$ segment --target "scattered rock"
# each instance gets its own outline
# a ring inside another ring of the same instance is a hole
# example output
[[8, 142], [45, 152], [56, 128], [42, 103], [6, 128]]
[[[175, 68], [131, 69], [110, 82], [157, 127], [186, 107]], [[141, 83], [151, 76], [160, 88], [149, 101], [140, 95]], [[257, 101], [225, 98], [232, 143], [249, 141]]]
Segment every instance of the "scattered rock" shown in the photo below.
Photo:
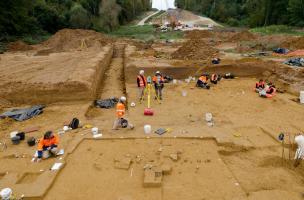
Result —
[[132, 162], [132, 159], [128, 157], [127, 157], [120, 159], [116, 159], [114, 160], [114, 164], [115, 168], [120, 169], [129, 169]]
[[178, 154], [176, 153], [172, 154], [171, 153], [169, 157], [174, 161], [177, 161], [179, 158]]
[[162, 174], [163, 174], [161, 169], [157, 167], [154, 167], [150, 168], [146, 168], [144, 172], [144, 187], [160, 187], [162, 184]]

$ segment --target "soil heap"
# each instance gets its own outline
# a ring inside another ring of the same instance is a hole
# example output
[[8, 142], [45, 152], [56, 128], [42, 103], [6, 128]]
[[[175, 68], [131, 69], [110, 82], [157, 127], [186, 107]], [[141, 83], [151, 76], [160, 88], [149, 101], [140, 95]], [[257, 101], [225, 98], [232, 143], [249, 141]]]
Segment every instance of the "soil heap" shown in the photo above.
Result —
[[43, 48], [45, 49], [37, 53], [39, 54], [61, 52], [67, 51], [84, 48], [89, 48], [93, 47], [97, 48], [101, 48], [107, 44], [112, 42], [112, 40], [106, 36], [102, 34], [92, 30], [74, 29], [63, 29], [59, 31], [49, 39], [41, 44], [41, 47], [45, 47]]
[[246, 41], [255, 40], [256, 38], [256, 36], [248, 31], [243, 31], [238, 33], [237, 33], [230, 38], [230, 41], [233, 42], [242, 41]]
[[295, 38], [291, 38], [285, 41], [281, 44], [281, 47], [291, 49], [304, 49], [304, 37], [299, 37]]
[[208, 38], [212, 38], [213, 36], [212, 32], [205, 30], [194, 30], [192, 31], [187, 31], [186, 34], [186, 38], [191, 39], [197, 39]]
[[22, 41], [19, 40], [14, 42], [9, 43], [7, 47], [9, 49], [7, 50], [13, 52], [16, 51], [23, 51], [32, 50], [33, 48], [33, 47], [27, 44]]
[[171, 55], [173, 59], [195, 60], [206, 60], [211, 59], [211, 58], [216, 56], [218, 52], [218, 50], [214, 48], [202, 40], [195, 39], [191, 39], [186, 42], [176, 51]]

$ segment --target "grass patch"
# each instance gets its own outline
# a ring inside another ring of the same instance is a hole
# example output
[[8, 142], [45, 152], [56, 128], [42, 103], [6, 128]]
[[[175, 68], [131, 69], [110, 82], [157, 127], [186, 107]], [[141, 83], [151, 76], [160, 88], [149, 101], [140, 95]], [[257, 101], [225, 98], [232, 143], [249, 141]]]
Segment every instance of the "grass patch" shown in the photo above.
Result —
[[142, 26], [122, 26], [118, 29], [110, 33], [109, 34], [115, 37], [126, 37], [134, 39], [144, 40], [145, 41], [157, 39], [164, 39], [162, 40], [169, 39], [178, 39], [183, 37], [183, 33], [179, 31], [169, 32], [162, 33], [158, 32], [156, 28], [155, 28], [151, 25], [146, 25]]
[[254, 33], [260, 33], [265, 35], [278, 34], [284, 34], [295, 35], [304, 36], [304, 32], [303, 31], [299, 31], [297, 30], [293, 27], [288, 26], [284, 25], [271, 25], [271, 26], [255, 28], [251, 29], [250, 31]]

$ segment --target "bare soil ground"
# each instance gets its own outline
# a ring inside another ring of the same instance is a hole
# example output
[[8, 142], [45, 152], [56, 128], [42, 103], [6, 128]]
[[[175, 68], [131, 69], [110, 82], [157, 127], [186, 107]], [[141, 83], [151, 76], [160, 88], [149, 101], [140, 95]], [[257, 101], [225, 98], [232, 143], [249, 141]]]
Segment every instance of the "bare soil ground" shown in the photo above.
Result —
[[[222, 59], [221, 65], [212, 65], [207, 57], [200, 59], [174, 57], [180, 50], [186, 43], [175, 43], [171, 44], [157, 43], [145, 45], [131, 41], [117, 42], [95, 32], [65, 30], [47, 42], [33, 47], [28, 51], [8, 52], [1, 55], [0, 66], [0, 111], [46, 102], [47, 106], [43, 114], [23, 122], [18, 122], [8, 119], [0, 120], [0, 142], [8, 144], [6, 149], [0, 148], [0, 188], [11, 187], [17, 196], [25, 195], [25, 199], [63, 200], [67, 199], [160, 200], [210, 200], [221, 199], [250, 200], [289, 199], [298, 200], [303, 199], [303, 163], [297, 169], [292, 166], [295, 147], [293, 140], [295, 135], [304, 131], [304, 107], [296, 101], [299, 91], [303, 86], [303, 69], [294, 68], [280, 64], [276, 56], [247, 58], [236, 52], [238, 44], [246, 39], [232, 36], [245, 33], [228, 31], [200, 32], [188, 32], [186, 40], [201, 40], [197, 51], [192, 51], [193, 56], [201, 56], [200, 48], [206, 51], [214, 49]], [[39, 131], [25, 134], [27, 139], [31, 136], [40, 138], [47, 129], [58, 133], [73, 117], [79, 118], [82, 125], [90, 124], [99, 128], [103, 136], [98, 139], [93, 139], [90, 129], [81, 128], [67, 132], [60, 136], [60, 148], [65, 148], [65, 155], [38, 163], [32, 163], [31, 159], [36, 147], [28, 147], [25, 141], [16, 146], [10, 143], [9, 133], [16, 130], [22, 131], [30, 127], [39, 126]], [[152, 105], [155, 115], [151, 117], [142, 115], [148, 102], [139, 103], [137, 99], [136, 75], [140, 69], [144, 69], [147, 76], [151, 76], [158, 70], [177, 79], [177, 84], [170, 83], [165, 84], [164, 99], [161, 104], [153, 100]], [[136, 126], [134, 130], [124, 129], [116, 131], [111, 130], [115, 115], [115, 109], [101, 109], [93, 107], [93, 100], [121, 96], [126, 95], [128, 99], [127, 119]], [[195, 80], [187, 84], [184, 80], [190, 76], [197, 78], [202, 72], [233, 73], [238, 77], [232, 80], [223, 80], [209, 90], [194, 88]], [[261, 77], [275, 82], [281, 92], [271, 99], [260, 98], [253, 90], [256, 81]], [[288, 133], [286, 140], [284, 159], [281, 158], [282, 146], [277, 137], [280, 132]], [[209, 127], [204, 119], [206, 112], [212, 112], [215, 126]], [[61, 170], [53, 172], [49, 170], [55, 162], [61, 162], [65, 165]], [[159, 128], [165, 128], [170, 130], [161, 137], [153, 132]], [[144, 134], [143, 126], [147, 124], [151, 125], [153, 131], [150, 135]], [[75, 38], [77, 45], [73, 43], [61, 44], [68, 37]], [[253, 42], [262, 40], [262, 36], [254, 35]], [[48, 50], [46, 55], [35, 55], [42, 50]], [[135, 101], [136, 107], [128, 106]], [[84, 40], [89, 40], [88, 44], [83, 44]], [[233, 52], [226, 52], [228, 48]]]

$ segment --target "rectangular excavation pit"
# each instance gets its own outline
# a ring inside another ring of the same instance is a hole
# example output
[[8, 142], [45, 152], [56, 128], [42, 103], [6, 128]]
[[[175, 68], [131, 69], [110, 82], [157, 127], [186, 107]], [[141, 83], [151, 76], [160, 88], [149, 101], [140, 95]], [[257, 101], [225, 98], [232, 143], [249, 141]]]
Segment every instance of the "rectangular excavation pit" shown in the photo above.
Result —
[[41, 173], [33, 173], [27, 172], [26, 174], [25, 172], [17, 182], [16, 184], [27, 184], [34, 183], [37, 179]]
[[[57, 178], [53, 186], [45, 197], [46, 200], [57, 199], [82, 199], [99, 200], [101, 196], [105, 199], [111, 199], [115, 200], [122, 196], [126, 196], [132, 199], [159, 200], [172, 200], [219, 199], [239, 199], [244, 198], [245, 194], [240, 187], [235, 185], [236, 181], [218, 154], [216, 143], [212, 140], [182, 139], [167, 139], [155, 138], [153, 139], [129, 139], [87, 140], [83, 141], [75, 151], [70, 155], [66, 166]], [[156, 178], [161, 177], [163, 178], [155, 181], [158, 183], [150, 185], [151, 181], [146, 180], [148, 184], [144, 184], [145, 169], [157, 167], [157, 171]], [[132, 161], [128, 169], [120, 169], [115, 167], [115, 162], [119, 158], [131, 158]], [[178, 154], [178, 159], [174, 160], [169, 156], [173, 154]], [[217, 188], [226, 188], [224, 191]], [[66, 191], [62, 188], [70, 188]]]

